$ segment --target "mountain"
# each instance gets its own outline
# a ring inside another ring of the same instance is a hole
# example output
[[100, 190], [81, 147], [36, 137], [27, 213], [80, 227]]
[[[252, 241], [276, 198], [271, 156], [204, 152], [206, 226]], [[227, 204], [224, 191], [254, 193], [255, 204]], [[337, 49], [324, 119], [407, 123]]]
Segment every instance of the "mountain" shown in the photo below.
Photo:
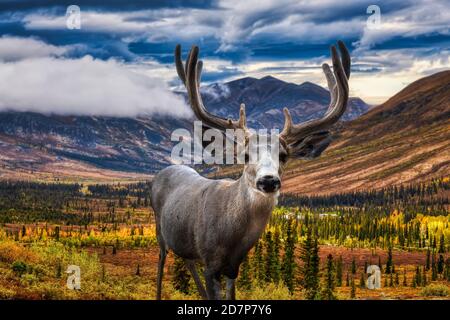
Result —
[[321, 157], [310, 161], [297, 161], [289, 165], [284, 183], [284, 192], [311, 194], [322, 194], [383, 187], [396, 184], [428, 180], [434, 176], [450, 176], [450, 71], [443, 71], [414, 82], [384, 103], [371, 109], [369, 112], [355, 120], [345, 123], [336, 134], [337, 138]]
[[[202, 89], [204, 103], [213, 113], [226, 118], [237, 118], [240, 104], [245, 103], [249, 127], [258, 128], [282, 128], [284, 124], [284, 118], [282, 110], [285, 106], [289, 108], [295, 122], [305, 121], [314, 118], [320, 117], [324, 112], [330, 101], [330, 96], [327, 90], [310, 82], [305, 82], [299, 85], [292, 83], [285, 82], [271, 76], [269, 76], [259, 79], [248, 77], [222, 84], [213, 84]], [[369, 110], [369, 106], [358, 98], [350, 98], [348, 108], [342, 120], [349, 120], [354, 119], [365, 113]]]
[[[127, 178], [142, 179], [170, 164], [170, 154], [171, 150], [170, 133], [177, 128], [192, 129], [192, 121], [159, 116], [132, 118], [46, 115], [28, 112], [0, 112], [0, 178], [14, 178], [18, 176], [26, 179], [43, 178], [76, 179], [80, 177], [87, 179], [114, 180]], [[249, 125], [255, 128], [264, 127], [275, 127], [282, 128], [284, 119], [281, 109], [286, 106], [290, 108], [295, 121], [302, 121], [319, 116], [326, 111], [329, 101], [329, 92], [317, 85], [308, 82], [300, 85], [285, 82], [272, 77], [266, 77], [261, 79], [243, 78], [223, 84], [213, 84], [201, 88], [202, 96], [206, 106], [213, 113], [226, 117], [236, 117], [241, 102], [246, 103]], [[368, 110], [369, 106], [358, 98], [352, 98], [348, 112], [344, 119], [354, 119]]]

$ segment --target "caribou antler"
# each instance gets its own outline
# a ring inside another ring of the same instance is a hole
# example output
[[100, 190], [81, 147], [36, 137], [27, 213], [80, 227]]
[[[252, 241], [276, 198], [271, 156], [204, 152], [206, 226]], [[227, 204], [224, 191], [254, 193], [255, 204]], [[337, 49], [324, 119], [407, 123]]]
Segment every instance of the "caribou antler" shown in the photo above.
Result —
[[349, 93], [348, 80], [350, 73], [350, 54], [342, 41], [338, 41], [339, 49], [341, 53], [341, 59], [334, 45], [331, 47], [331, 51], [333, 67], [333, 73], [330, 69], [329, 65], [325, 63], [322, 67], [326, 77], [331, 97], [330, 105], [326, 113], [323, 118], [308, 121], [300, 124], [293, 124], [291, 115], [288, 109], [284, 107], [285, 121], [284, 129], [279, 136], [285, 140], [287, 144], [298, 144], [310, 135], [315, 134], [325, 137], [327, 135], [323, 131], [327, 129], [338, 121], [345, 111], [347, 105]]
[[241, 103], [240, 110], [240, 115], [238, 120], [226, 119], [210, 114], [206, 109], [202, 101], [200, 93], [200, 81], [202, 68], [203, 64], [201, 60], [198, 60], [199, 49], [196, 45], [192, 47], [188, 55], [185, 68], [181, 58], [181, 46], [177, 45], [175, 49], [175, 61], [177, 72], [179, 77], [186, 87], [191, 107], [197, 118], [202, 121], [204, 125], [224, 131], [227, 129], [241, 129], [246, 130], [246, 124], [245, 105]]

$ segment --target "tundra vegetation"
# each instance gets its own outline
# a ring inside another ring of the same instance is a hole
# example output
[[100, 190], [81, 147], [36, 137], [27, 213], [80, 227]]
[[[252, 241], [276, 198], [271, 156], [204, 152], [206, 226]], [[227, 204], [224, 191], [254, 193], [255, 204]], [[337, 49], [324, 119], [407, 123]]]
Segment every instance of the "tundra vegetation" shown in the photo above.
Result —
[[[283, 193], [264, 233], [241, 265], [237, 285], [237, 299], [449, 299], [450, 281], [450, 219], [448, 197], [450, 177], [441, 177], [425, 182], [387, 188], [326, 196], [304, 196]], [[159, 248], [157, 244], [154, 217], [150, 209], [149, 183], [99, 185], [61, 184], [0, 181], [0, 299], [154, 299]], [[181, 259], [170, 253], [167, 260], [163, 299], [200, 299], [194, 283]], [[382, 271], [381, 289], [369, 290], [362, 283], [368, 276], [365, 271], [368, 265], [379, 265]], [[81, 290], [71, 290], [66, 287], [68, 265], [79, 265], [81, 270]]]

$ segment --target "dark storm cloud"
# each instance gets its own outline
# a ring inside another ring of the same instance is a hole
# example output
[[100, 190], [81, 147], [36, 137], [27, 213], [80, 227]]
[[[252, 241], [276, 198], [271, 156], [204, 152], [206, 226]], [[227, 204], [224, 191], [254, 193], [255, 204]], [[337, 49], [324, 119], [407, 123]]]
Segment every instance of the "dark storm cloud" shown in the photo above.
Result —
[[48, 0], [32, 0], [28, 1], [16, 0], [2, 0], [0, 3], [0, 12], [8, 11], [11, 12], [26, 11], [42, 9], [59, 8], [56, 10], [65, 10], [67, 6], [75, 4], [84, 8], [96, 9], [104, 11], [129, 11], [153, 9], [168, 8], [211, 8], [216, 7], [215, 2], [217, 1], [205, 0], [136, 0], [132, 1], [122, 0], [111, 0], [107, 1], [101, 0], [79, 0], [75, 1], [69, 0], [54, 1]]

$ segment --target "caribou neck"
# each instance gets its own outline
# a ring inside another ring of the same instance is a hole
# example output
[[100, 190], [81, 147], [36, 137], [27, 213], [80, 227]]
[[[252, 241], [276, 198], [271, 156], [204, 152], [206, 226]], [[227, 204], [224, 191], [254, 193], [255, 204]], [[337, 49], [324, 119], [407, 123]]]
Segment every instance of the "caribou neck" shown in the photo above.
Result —
[[255, 189], [250, 186], [245, 171], [240, 178], [231, 184], [229, 186], [231, 192], [235, 193], [234, 195], [235, 203], [229, 205], [233, 205], [233, 210], [229, 210], [233, 213], [233, 220], [238, 221], [247, 227], [248, 231], [261, 234], [263, 231], [267, 223], [271, 213], [277, 203], [278, 193], [269, 195], [261, 192]]

